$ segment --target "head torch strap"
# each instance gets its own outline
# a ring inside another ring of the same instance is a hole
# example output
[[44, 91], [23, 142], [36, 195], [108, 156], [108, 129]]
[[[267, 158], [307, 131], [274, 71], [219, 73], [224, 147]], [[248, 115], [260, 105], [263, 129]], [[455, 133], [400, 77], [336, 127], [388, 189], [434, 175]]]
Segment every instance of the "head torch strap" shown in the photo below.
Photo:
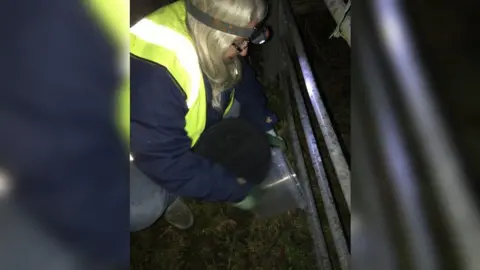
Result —
[[187, 12], [199, 21], [219, 31], [246, 38], [250, 38], [256, 29], [250, 28], [239, 27], [222, 21], [214, 18], [199, 9], [189, 0], [185, 0]]

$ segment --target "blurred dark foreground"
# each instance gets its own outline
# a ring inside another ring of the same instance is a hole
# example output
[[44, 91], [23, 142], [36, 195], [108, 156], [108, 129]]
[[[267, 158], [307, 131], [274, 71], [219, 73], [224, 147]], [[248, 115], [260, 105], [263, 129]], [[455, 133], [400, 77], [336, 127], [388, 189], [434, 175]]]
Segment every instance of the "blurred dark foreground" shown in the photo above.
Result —
[[0, 199], [0, 268], [8, 270], [48, 269], [54, 270], [85, 269], [120, 267], [128, 268], [129, 256], [128, 157], [119, 136], [114, 118], [115, 101], [120, 80], [114, 49], [98, 23], [84, 6], [84, 2], [75, 0], [19, 1], [0, 1], [0, 31], [2, 38], [2, 49], [0, 53], [0, 80], [2, 84], [0, 92], [0, 169], [8, 174], [10, 191]]
[[476, 31], [474, 24], [477, 9], [472, 1], [449, 2], [445, 1], [390, 1], [374, 0], [353, 4], [354, 18], [353, 22], [352, 117], [352, 186], [353, 190], [352, 237], [352, 263], [360, 269], [478, 269], [480, 262], [478, 251], [480, 247], [479, 194], [480, 162], [480, 122], [479, 61], [480, 53], [478, 43], [471, 33]]

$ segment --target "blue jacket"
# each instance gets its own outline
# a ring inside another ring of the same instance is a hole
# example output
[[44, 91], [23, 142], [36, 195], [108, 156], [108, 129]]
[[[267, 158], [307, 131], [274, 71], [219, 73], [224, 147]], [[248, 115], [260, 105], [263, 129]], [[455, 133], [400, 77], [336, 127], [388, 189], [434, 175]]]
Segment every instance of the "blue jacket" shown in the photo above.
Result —
[[[225, 201], [238, 202], [246, 196], [251, 187], [247, 184], [241, 185], [237, 183], [236, 176], [217, 165], [191, 151], [191, 141], [184, 129], [187, 110], [185, 99], [182, 90], [177, 88], [168, 71], [162, 66], [132, 56], [130, 69], [131, 73], [131, 150], [135, 158], [135, 162], [139, 169], [161, 186], [170, 192], [178, 196], [195, 198], [206, 201]], [[235, 87], [235, 98], [241, 105], [241, 117], [249, 120], [260, 128], [266, 130], [272, 129], [275, 122], [275, 116], [266, 108], [266, 101], [260, 83], [256, 80], [254, 70], [243, 61], [243, 74], [241, 82]], [[207, 113], [207, 128], [222, 120], [221, 113], [209, 106]], [[204, 80], [206, 84], [207, 99], [211, 100], [212, 95], [208, 80]], [[269, 117], [274, 121], [269, 123], [265, 120]]]
[[128, 159], [117, 133], [112, 113], [118, 80], [114, 67], [114, 54], [101, 31], [86, 13], [81, 1], [71, 0], [27, 0], [21, 1], [1, 0], [0, 5], [0, 26], [3, 46], [0, 52], [0, 167], [10, 170], [14, 176], [15, 194], [21, 206], [33, 216], [48, 231], [71, 247], [96, 257], [97, 261], [115, 262], [129, 266], [129, 169]]

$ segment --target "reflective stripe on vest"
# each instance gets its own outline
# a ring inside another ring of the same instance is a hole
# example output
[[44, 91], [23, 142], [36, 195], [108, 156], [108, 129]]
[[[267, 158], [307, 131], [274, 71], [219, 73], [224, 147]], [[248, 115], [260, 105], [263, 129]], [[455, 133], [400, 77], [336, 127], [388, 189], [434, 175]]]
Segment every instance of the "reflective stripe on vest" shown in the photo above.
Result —
[[141, 20], [130, 29], [130, 52], [134, 55], [158, 64], [166, 68], [175, 79], [179, 86], [186, 94], [186, 103], [188, 111], [185, 117], [186, 124], [184, 129], [191, 140], [192, 146], [196, 143], [205, 128], [206, 122], [206, 98], [205, 87], [195, 48], [186, 26], [186, 19], [185, 2], [179, 1], [159, 9]]

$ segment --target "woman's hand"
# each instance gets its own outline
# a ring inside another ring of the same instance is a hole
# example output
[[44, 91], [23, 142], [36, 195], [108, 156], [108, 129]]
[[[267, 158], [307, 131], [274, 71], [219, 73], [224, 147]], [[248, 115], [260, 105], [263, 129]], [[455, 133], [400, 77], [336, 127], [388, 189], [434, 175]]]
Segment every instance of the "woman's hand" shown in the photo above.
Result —
[[246, 197], [241, 201], [235, 204], [234, 203], [234, 207], [244, 210], [251, 210], [255, 208], [260, 200], [264, 193], [263, 189], [258, 186], [257, 186], [253, 188], [252, 189]]

